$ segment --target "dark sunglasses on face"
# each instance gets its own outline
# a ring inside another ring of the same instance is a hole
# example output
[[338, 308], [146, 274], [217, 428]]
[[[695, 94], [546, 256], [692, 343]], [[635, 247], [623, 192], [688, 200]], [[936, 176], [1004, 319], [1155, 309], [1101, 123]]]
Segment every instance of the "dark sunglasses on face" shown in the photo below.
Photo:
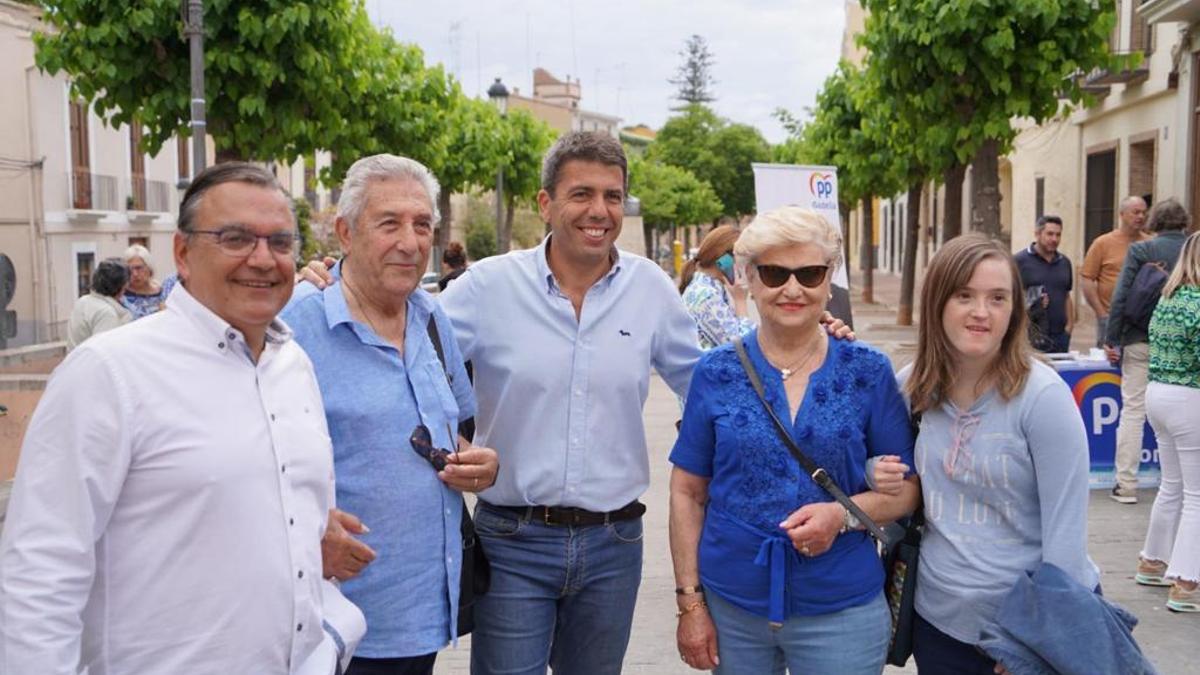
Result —
[[797, 282], [807, 288], [816, 288], [823, 282], [829, 269], [829, 265], [814, 265], [797, 268], [791, 268], [775, 265], [758, 265], [756, 268], [760, 279], [764, 285], [770, 288], [777, 288], [786, 284], [790, 276], [794, 276]]
[[436, 471], [442, 471], [450, 462], [450, 451], [437, 448], [433, 445], [430, 430], [425, 425], [418, 425], [411, 434], [410, 440], [413, 451], [430, 463]]

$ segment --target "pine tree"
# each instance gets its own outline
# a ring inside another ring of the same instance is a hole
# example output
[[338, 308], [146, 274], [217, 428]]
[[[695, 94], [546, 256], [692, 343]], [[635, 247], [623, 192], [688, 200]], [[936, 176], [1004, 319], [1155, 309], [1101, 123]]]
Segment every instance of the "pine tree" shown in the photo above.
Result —
[[712, 87], [717, 83], [710, 72], [716, 61], [704, 37], [694, 34], [685, 41], [685, 48], [678, 53], [684, 61], [677, 70], [675, 77], [667, 81], [678, 88], [674, 98], [682, 102], [682, 107], [693, 104], [706, 104], [716, 100]]

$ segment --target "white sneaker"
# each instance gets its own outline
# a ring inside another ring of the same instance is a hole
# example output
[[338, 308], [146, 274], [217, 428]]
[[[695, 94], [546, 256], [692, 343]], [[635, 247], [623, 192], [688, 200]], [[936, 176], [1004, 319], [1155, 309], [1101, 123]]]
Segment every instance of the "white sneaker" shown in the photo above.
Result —
[[1119, 503], [1126, 504], [1134, 504], [1138, 503], [1138, 498], [1136, 489], [1123, 488], [1115, 485], [1109, 495], [1110, 498]]

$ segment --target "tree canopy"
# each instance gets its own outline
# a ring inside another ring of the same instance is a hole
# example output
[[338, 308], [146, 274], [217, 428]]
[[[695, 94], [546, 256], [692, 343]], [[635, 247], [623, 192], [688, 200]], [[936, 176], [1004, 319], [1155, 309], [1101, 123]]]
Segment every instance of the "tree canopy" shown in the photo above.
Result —
[[647, 151], [647, 159], [686, 169], [711, 186], [723, 206], [723, 214], [734, 216], [754, 212], [755, 200], [752, 163], [771, 161], [771, 148], [756, 128], [747, 125], [732, 123], [718, 116], [706, 106], [693, 103], [667, 121]]
[[686, 169], [633, 156], [629, 166], [630, 194], [640, 199], [643, 222], [649, 227], [662, 230], [674, 225], [685, 225], [709, 222], [721, 215], [722, 205], [711, 186]]
[[1115, 64], [1106, 47], [1114, 19], [1114, 3], [1091, 0], [1013, 0], [1001, 3], [966, 0], [863, 0], [868, 15], [861, 43], [868, 51], [867, 68], [878, 94], [872, 101], [910, 131], [919, 162], [935, 173], [951, 163], [976, 161], [975, 221], [979, 230], [999, 233], [999, 194], [993, 183], [998, 155], [1007, 150], [1016, 134], [1011, 121], [1022, 116], [1041, 122], [1058, 113], [1061, 99], [1079, 102], [1083, 96], [1076, 75]]
[[[214, 139], [220, 157], [290, 161], [323, 148], [335, 152], [335, 176], [358, 156], [381, 148], [420, 156], [433, 131], [429, 111], [445, 104], [450, 94], [449, 82], [440, 69], [426, 69], [419, 49], [400, 43], [373, 28], [362, 4], [353, 0], [249, 0], [208, 0], [204, 3], [205, 69], [208, 132]], [[113, 124], [136, 122], [144, 127], [143, 148], [154, 155], [173, 134], [187, 134], [190, 115], [189, 53], [178, 0], [145, 0], [136, 4], [118, 0], [40, 0], [45, 22], [53, 29], [36, 35], [37, 66], [50, 73], [65, 72], [71, 79], [74, 93], [90, 103], [100, 117]]]

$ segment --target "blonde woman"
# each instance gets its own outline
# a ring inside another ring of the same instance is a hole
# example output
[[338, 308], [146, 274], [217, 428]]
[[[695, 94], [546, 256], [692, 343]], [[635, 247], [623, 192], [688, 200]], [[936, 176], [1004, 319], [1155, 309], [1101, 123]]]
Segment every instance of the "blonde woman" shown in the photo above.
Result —
[[[876, 675], [883, 669], [891, 622], [882, 592], [883, 572], [873, 543], [856, 520], [803, 471], [782, 440], [731, 344], [709, 350], [694, 372], [679, 436], [671, 455], [670, 539], [676, 580], [679, 615], [677, 643], [681, 659], [695, 669], [715, 669], [717, 673]], [[868, 490], [865, 468], [868, 458], [893, 453], [897, 462], [911, 464], [912, 430], [888, 357], [867, 345], [832, 338], [821, 325], [833, 274], [841, 260], [841, 232], [812, 210], [789, 206], [759, 215], [740, 235], [734, 248], [736, 263], [744, 269], [761, 319], [760, 327], [743, 337], [744, 348], [760, 378], [773, 411], [789, 428], [792, 440], [833, 479], [873, 521], [890, 522], [914, 509], [919, 491], [915, 477], [900, 482], [895, 497]]]
[[1161, 480], [1135, 579], [1142, 585], [1170, 586], [1166, 608], [1179, 612], [1200, 612], [1200, 496], [1200, 388], [1200, 233], [1193, 233], [1184, 243], [1178, 260], [1163, 289], [1163, 294], [1154, 311], [1149, 328], [1150, 349], [1147, 415], [1157, 437], [1161, 469]]

